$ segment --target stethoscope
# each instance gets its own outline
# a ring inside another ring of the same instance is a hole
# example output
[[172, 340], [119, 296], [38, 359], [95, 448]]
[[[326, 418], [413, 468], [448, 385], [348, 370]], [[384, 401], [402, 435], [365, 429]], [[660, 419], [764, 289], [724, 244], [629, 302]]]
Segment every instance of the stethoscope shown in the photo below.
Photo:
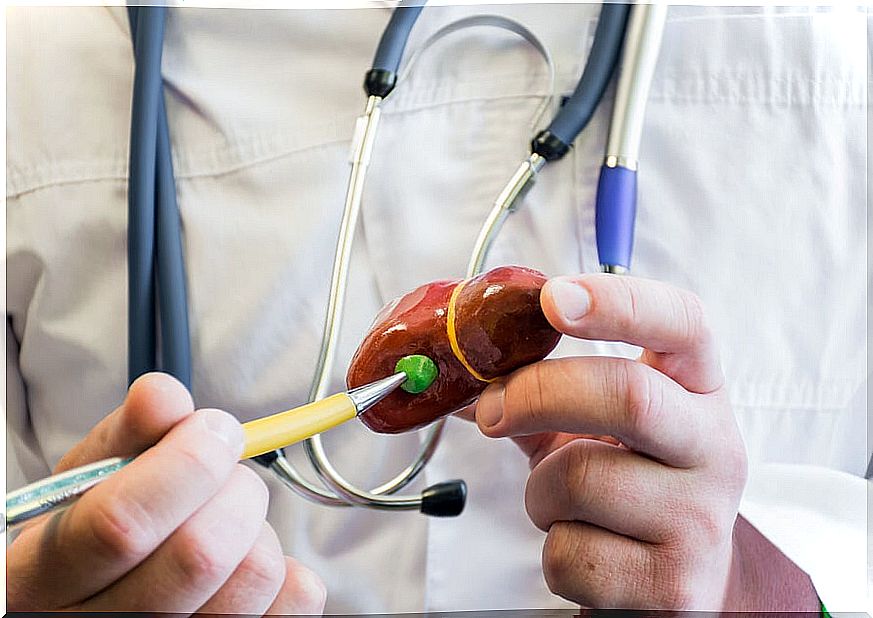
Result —
[[[590, 120], [622, 56], [604, 161], [600, 170], [595, 207], [595, 224], [599, 261], [603, 272], [622, 274], [630, 268], [636, 210], [637, 164], [645, 104], [656, 62], [667, 8], [665, 4], [630, 5], [603, 4], [586, 65], [576, 88], [550, 121], [531, 141], [530, 150], [495, 201], [477, 237], [466, 271], [467, 278], [478, 274], [504, 221], [519, 205], [545, 164], [561, 159]], [[128, 372], [130, 383], [143, 373], [158, 370], [174, 375], [190, 390], [192, 375], [185, 268], [161, 69], [166, 7], [127, 7], [135, 56], [128, 195]], [[401, 3], [393, 12], [364, 81], [367, 98], [364, 114], [358, 118], [352, 146], [351, 167], [333, 267], [322, 340], [309, 402], [321, 401], [328, 395], [329, 377], [334, 365], [354, 234], [361, 205], [366, 172], [374, 146], [382, 105], [400, 80], [398, 73], [408, 37], [423, 8]], [[303, 441], [305, 452], [323, 488], [305, 478], [278, 449], [253, 458], [298, 494], [311, 501], [330, 506], [358, 506], [386, 510], [418, 510], [431, 516], [459, 515], [466, 500], [466, 487], [462, 479], [438, 483], [417, 494], [398, 495], [425, 467], [438, 446], [445, 422], [445, 418], [430, 426], [414, 461], [392, 479], [367, 491], [352, 485], [331, 463], [318, 434]], [[422, 49], [448, 33], [470, 26], [495, 26], [513, 31], [533, 45], [546, 58], [554, 82], [554, 66], [548, 53], [532, 33], [514, 21], [495, 16], [475, 16], [446, 26], [429, 38]], [[105, 468], [65, 474], [82, 486], [43, 484], [42, 501], [69, 497], [96, 477], [116, 472], [118, 462], [110, 462]], [[20, 522], [37, 512], [25, 490], [19, 500]], [[537, 118], [548, 108], [548, 99]]]
[[[601, 11], [588, 60], [576, 88], [545, 129], [536, 134], [530, 145], [530, 151], [498, 196], [479, 233], [465, 273], [468, 278], [480, 272], [489, 249], [507, 216], [515, 210], [545, 164], [562, 158], [590, 120], [622, 55], [621, 69], [605, 157], [598, 183], [595, 222], [599, 260], [603, 271], [622, 274], [630, 268], [636, 207], [637, 162], [646, 100], [657, 58], [667, 5], [639, 5], [605, 4]], [[396, 86], [402, 56], [409, 34], [423, 7], [401, 5], [394, 11], [378, 46], [372, 67], [365, 75], [364, 87], [367, 95], [366, 107], [356, 126], [348, 187], [333, 269], [326, 319], [316, 373], [309, 400], [317, 400], [327, 394], [329, 373], [334, 361], [352, 241], [362, 199], [364, 180], [375, 139], [382, 104]], [[304, 441], [305, 452], [318, 477], [328, 491], [306, 480], [279, 450], [261, 459], [292, 490], [311, 501], [332, 506], [358, 506], [389, 510], [421, 510], [425, 501], [434, 502], [434, 495], [445, 496], [445, 503], [431, 514], [455, 513], [461, 511], [466, 493], [462, 481], [451, 481], [431, 486], [418, 495], [394, 495], [419, 474], [435, 452], [445, 424], [444, 418], [431, 426], [414, 461], [391, 480], [369, 491], [357, 488], [340, 474], [329, 460], [319, 435]], [[469, 19], [469, 25], [498, 25], [520, 34], [547, 56], [531, 34], [520, 25], [490, 16]], [[438, 38], [468, 24], [455, 24], [444, 28], [425, 42], [425, 47]]]

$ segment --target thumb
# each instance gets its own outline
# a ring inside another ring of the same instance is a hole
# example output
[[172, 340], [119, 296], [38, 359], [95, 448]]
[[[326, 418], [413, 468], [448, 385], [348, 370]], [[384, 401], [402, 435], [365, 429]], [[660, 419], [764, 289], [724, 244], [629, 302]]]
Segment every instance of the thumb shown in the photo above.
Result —
[[104, 418], [77, 444], [61, 458], [55, 469], [57, 473], [89, 463], [110, 457], [135, 455], [155, 444], [176, 424], [194, 411], [193, 401], [188, 391], [178, 380], [165, 373], [149, 373], [141, 376], [133, 382], [122, 405]]

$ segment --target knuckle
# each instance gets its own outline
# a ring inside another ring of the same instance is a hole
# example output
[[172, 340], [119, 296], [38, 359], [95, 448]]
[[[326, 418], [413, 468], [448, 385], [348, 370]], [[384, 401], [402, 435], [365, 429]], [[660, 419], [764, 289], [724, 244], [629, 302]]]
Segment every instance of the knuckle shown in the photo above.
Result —
[[568, 514], [573, 505], [574, 493], [568, 482], [572, 467], [568, 453], [571, 443], [562, 447], [550, 455], [539, 465], [533, 469], [526, 482], [524, 500], [525, 508], [532, 523], [543, 532], [548, 532], [550, 527], [558, 520], [558, 514]]
[[663, 398], [662, 388], [655, 383], [646, 367], [639, 363], [630, 361], [621, 363], [625, 394], [625, 411], [629, 428], [633, 433], [645, 435], [657, 421]]
[[570, 575], [574, 567], [576, 542], [573, 538], [571, 525], [566, 522], [557, 522], [551, 526], [547, 534], [543, 549], [542, 558], [543, 575], [550, 591], [565, 598], [573, 594], [571, 583], [572, 579]]
[[547, 537], [543, 552], [543, 571], [546, 584], [551, 592], [564, 598], [589, 607], [600, 608], [614, 607], [620, 603], [624, 577], [604, 556], [603, 550], [570, 522], [558, 522], [552, 526]]
[[742, 492], [748, 478], [748, 460], [746, 450], [742, 439], [738, 437], [726, 448], [722, 458], [722, 463], [725, 468], [725, 475], [735, 490]]
[[728, 511], [708, 505], [692, 504], [685, 507], [681, 525], [677, 522], [669, 536], [663, 540], [662, 547], [669, 555], [669, 563], [679, 570], [692, 570], [717, 552], [729, 545], [732, 535], [734, 518]]
[[723, 547], [730, 539], [733, 528], [733, 519], [730, 515], [711, 508], [700, 508], [695, 518], [695, 526], [699, 537], [698, 548], [694, 552], [690, 547], [686, 550], [688, 554], [698, 555], [700, 547], [713, 548]]
[[205, 444], [193, 441], [186, 441], [176, 446], [176, 452], [181, 461], [178, 469], [183, 470], [186, 475], [192, 475], [203, 479], [214, 485], [220, 484], [224, 480], [220, 473], [212, 457], [202, 445]]
[[682, 323], [686, 327], [685, 337], [690, 344], [697, 344], [709, 341], [711, 336], [706, 315], [705, 307], [699, 296], [691, 292], [684, 290], [679, 290], [679, 306], [682, 313]]
[[95, 507], [88, 521], [90, 532], [95, 544], [95, 552], [111, 561], [138, 562], [150, 554], [159, 541], [149, 522], [145, 510], [141, 505], [119, 496], [111, 500], [100, 501]]
[[565, 486], [575, 509], [584, 508], [585, 503], [589, 501], [591, 493], [596, 489], [602, 476], [597, 459], [593, 455], [589, 445], [581, 441], [576, 441], [569, 444], [563, 457], [562, 478], [562, 486]]
[[520, 385], [520, 403], [526, 414], [527, 422], [536, 425], [546, 416], [547, 398], [545, 367], [545, 363], [536, 363], [529, 366]]
[[178, 532], [177, 545], [174, 557], [174, 562], [183, 587], [199, 588], [201, 583], [222, 580], [233, 571], [235, 565], [222, 554], [221, 545], [199, 528], [191, 526]]
[[238, 571], [248, 584], [251, 590], [275, 593], [281, 588], [286, 576], [285, 560], [280, 550], [274, 547], [258, 544], [249, 553], [238, 567]]

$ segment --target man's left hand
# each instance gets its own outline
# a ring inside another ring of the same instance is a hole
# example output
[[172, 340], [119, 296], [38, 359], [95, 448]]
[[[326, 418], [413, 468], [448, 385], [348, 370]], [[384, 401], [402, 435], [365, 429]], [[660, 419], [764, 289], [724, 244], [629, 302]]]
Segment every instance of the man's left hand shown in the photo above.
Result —
[[546, 582], [553, 592], [588, 607], [653, 608], [716, 610], [740, 608], [738, 582], [743, 563], [736, 538], [737, 510], [747, 476], [746, 452], [728, 399], [714, 341], [697, 296], [657, 281], [607, 275], [558, 277], [546, 283], [541, 296], [544, 312], [555, 329], [577, 338], [625, 342], [644, 348], [638, 360], [596, 356], [547, 360], [522, 369], [484, 391], [475, 410], [479, 429], [489, 438], [512, 437], [530, 458], [532, 470], [526, 488], [526, 509], [533, 523], [547, 533], [542, 558]]

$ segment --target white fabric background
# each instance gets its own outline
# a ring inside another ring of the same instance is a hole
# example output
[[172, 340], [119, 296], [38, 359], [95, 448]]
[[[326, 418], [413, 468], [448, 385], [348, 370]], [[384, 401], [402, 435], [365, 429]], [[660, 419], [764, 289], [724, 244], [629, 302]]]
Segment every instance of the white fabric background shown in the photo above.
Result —
[[[635, 272], [692, 289], [703, 298], [720, 339], [731, 394], [753, 466], [743, 510], [790, 556], [810, 572], [830, 610], [864, 610], [866, 505], [866, 305], [868, 26], [864, 9], [674, 8], [670, 11], [643, 137]], [[196, 404], [227, 408], [245, 420], [304, 401], [314, 366], [347, 170], [348, 141], [364, 100], [361, 83], [389, 10], [246, 11], [170, 10], [163, 65], [188, 269]], [[115, 8], [11, 9], [8, 14], [7, 228], [8, 419], [11, 485], [41, 476], [124, 396], [126, 380], [126, 176], [132, 61], [124, 9]], [[345, 364], [381, 304], [428, 279], [458, 275], [489, 205], [527, 149], [527, 120], [545, 92], [544, 68], [536, 53], [510, 34], [484, 30], [457, 34], [435, 46], [386, 104], [353, 260], [346, 322], [334, 386], [340, 389]], [[539, 564], [542, 536], [528, 521], [521, 505], [527, 464], [511, 443], [488, 441], [463, 422], [452, 420], [441, 450], [417, 486], [462, 476], [471, 487], [467, 511], [457, 520], [322, 508], [306, 503], [271, 481], [271, 519], [289, 552], [320, 572], [330, 588], [329, 612], [373, 612], [569, 606], [546, 590]], [[608, 122], [610, 94], [570, 156], [545, 171], [494, 247], [490, 263], [523, 263], [554, 274], [596, 270], [592, 199]], [[484, 10], [516, 17], [542, 38], [554, 56], [562, 89], [569, 93], [583, 66], [598, 11], [592, 4], [426, 8], [409, 42], [410, 50], [445, 22]], [[339, 468], [360, 484], [378, 484], [402, 466], [418, 446], [415, 436], [379, 438], [352, 424], [325, 437]], [[565, 341], [558, 353], [631, 353], [620, 346]]]

